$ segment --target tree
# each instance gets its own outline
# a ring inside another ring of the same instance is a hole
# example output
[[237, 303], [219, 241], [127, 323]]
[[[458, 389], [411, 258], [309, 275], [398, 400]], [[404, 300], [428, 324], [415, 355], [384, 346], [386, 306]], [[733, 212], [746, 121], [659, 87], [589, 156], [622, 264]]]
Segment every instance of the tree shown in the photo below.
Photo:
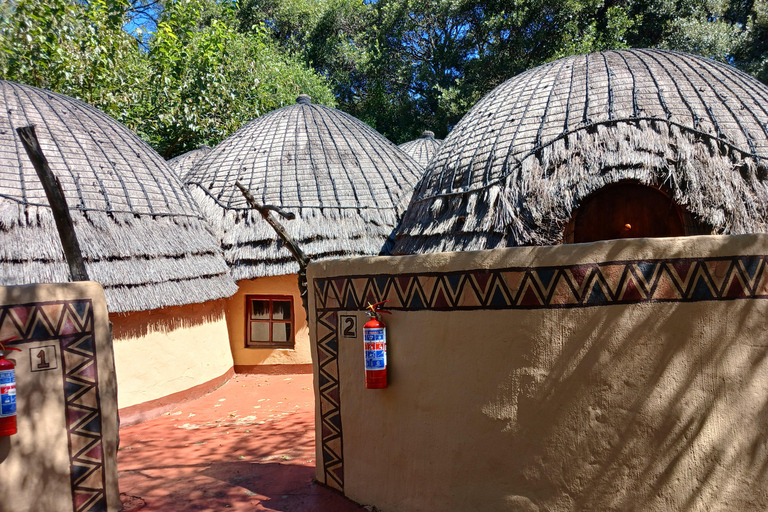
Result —
[[86, 3], [69, 0], [12, 0], [3, 7], [8, 10], [0, 19], [0, 72], [4, 78], [48, 89], [81, 99], [96, 106], [126, 124], [135, 126], [139, 120], [132, 118], [131, 107], [137, 100], [140, 87], [146, 82], [148, 69], [137, 49], [135, 40], [122, 30], [126, 10], [130, 8], [130, 4], [119, 0], [96, 0]]
[[315, 102], [334, 105], [334, 98], [325, 80], [292, 56], [284, 54], [268, 37], [265, 30], [256, 27], [247, 34], [237, 31], [236, 13], [234, 4], [209, 0], [178, 0], [165, 3], [164, 11], [157, 23], [157, 31], [148, 40], [148, 62], [153, 79], [145, 88], [144, 111], [141, 116], [145, 121], [139, 129], [144, 137], [167, 158], [197, 147], [203, 143], [214, 145], [248, 121], [262, 114], [294, 102], [299, 93], [308, 93]]
[[337, 101], [343, 110], [351, 110], [360, 99], [367, 80], [366, 74], [369, 57], [367, 42], [373, 28], [369, 23], [369, 7], [361, 0], [245, 0], [238, 11], [241, 33], [264, 31], [282, 49], [299, 59], [327, 79], [332, 88]]
[[751, 74], [764, 83], [768, 84], [768, 0], [748, 0], [743, 2], [733, 2], [729, 8], [729, 14], [736, 24], [742, 27], [743, 33], [739, 43], [732, 53], [733, 63], [745, 71]]
[[148, 35], [141, 33], [141, 26], [133, 23], [134, 37], [123, 30], [139, 9], [158, 9], [153, 4], [113, 0], [12, 0], [0, 22], [0, 70], [5, 78], [61, 92], [92, 104], [119, 120], [138, 133], [167, 158], [204, 144], [214, 145], [249, 120], [261, 114], [294, 102], [299, 93], [309, 93], [319, 103], [334, 104], [334, 98], [326, 81], [296, 58], [280, 50], [260, 28], [247, 34], [237, 32], [236, 4], [211, 0], [171, 0], [164, 2], [158, 18], [154, 19], [155, 32]]
[[368, 79], [367, 73], [370, 53], [366, 42], [373, 27], [369, 25], [369, 9], [362, 0], [331, 0], [327, 5], [312, 27], [308, 35], [303, 55], [306, 63], [323, 76], [327, 78], [332, 87], [340, 108], [348, 110], [361, 99], [361, 94]]
[[95, 104], [135, 130], [168, 158], [203, 143], [214, 144], [254, 116], [292, 102], [299, 91], [311, 94], [316, 102], [331, 104], [365, 121], [397, 143], [417, 137], [422, 130], [431, 129], [442, 138], [473, 104], [501, 82], [532, 67], [573, 54], [628, 47], [660, 47], [696, 53], [734, 64], [768, 83], [768, 0], [377, 0], [244, 0], [241, 6], [233, 0], [7, 0], [0, 4], [0, 72], [7, 78], [57, 90]]
[[391, 139], [400, 142], [415, 138], [426, 128], [435, 131], [438, 137], [445, 135], [451, 125], [457, 121], [463, 113], [446, 107], [442, 95], [465, 76], [466, 66], [472, 56], [474, 45], [469, 21], [457, 1], [451, 0], [384, 0], [375, 4], [373, 24], [379, 31], [370, 42], [370, 54], [368, 91], [357, 107], [359, 116]]
[[398, 142], [414, 137], [422, 127], [429, 127], [440, 136], [445, 134], [471, 106], [501, 82], [528, 69], [562, 57], [601, 50], [634, 47], [658, 47], [694, 53], [737, 65], [768, 81], [768, 8], [765, 0], [693, 0], [686, 2], [667, 0], [444, 0], [433, 2], [417, 0], [380, 0], [372, 6], [377, 33], [370, 51], [369, 86], [356, 107], [358, 115]]

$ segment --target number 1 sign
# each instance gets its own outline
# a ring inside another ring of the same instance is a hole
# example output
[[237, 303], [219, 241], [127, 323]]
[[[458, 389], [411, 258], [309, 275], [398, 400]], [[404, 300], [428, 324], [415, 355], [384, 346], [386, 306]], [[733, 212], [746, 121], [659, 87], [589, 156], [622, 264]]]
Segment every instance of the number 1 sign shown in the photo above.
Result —
[[32, 372], [51, 370], [58, 368], [58, 363], [56, 355], [56, 348], [53, 344], [48, 346], [36, 347], [29, 348], [30, 363]]

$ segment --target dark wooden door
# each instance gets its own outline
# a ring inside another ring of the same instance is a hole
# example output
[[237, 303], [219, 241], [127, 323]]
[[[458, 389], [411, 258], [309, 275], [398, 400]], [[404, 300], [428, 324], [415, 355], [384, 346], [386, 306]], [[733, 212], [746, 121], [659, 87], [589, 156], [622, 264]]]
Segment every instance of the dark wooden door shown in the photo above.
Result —
[[573, 241], [579, 243], [625, 238], [685, 236], [685, 232], [681, 208], [665, 193], [655, 188], [635, 183], [620, 183], [603, 188], [589, 196], [577, 211], [574, 224]]

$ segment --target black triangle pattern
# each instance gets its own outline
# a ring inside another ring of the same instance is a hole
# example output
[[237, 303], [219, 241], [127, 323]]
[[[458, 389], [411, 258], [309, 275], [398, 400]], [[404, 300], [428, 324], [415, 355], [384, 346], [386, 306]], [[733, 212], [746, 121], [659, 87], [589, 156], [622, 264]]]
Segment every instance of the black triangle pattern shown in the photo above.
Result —
[[[80, 302], [65, 305], [65, 311], [71, 312], [70, 317], [83, 332], [62, 337], [62, 360], [66, 384], [76, 392], [67, 397], [67, 407], [86, 412], [87, 416], [72, 420], [68, 429], [70, 444], [70, 462], [72, 470], [72, 489], [74, 497], [90, 496], [89, 500], [75, 499], [75, 512], [84, 512], [92, 510], [106, 510], [105, 475], [103, 464], [101, 418], [101, 412], [98, 400], [98, 373], [96, 357], [96, 344], [92, 331], [92, 306]], [[89, 477], [95, 473], [100, 473], [100, 488], [94, 488], [94, 481]], [[80, 468], [79, 478], [74, 468]]]
[[[98, 380], [96, 356], [96, 345], [93, 338], [92, 303], [89, 298], [69, 301], [52, 301], [0, 307], [0, 320], [11, 322], [19, 334], [19, 339], [7, 344], [16, 346], [33, 341], [59, 341], [58, 352], [62, 356], [63, 389], [70, 455], [70, 470], [73, 512], [107, 511], [106, 487], [102, 446], [101, 411], [98, 399]], [[56, 311], [55, 319], [48, 313]], [[97, 473], [101, 478], [90, 478]]]
[[[335, 311], [331, 311], [316, 317], [318, 337], [317, 347], [318, 373], [318, 382], [321, 405], [321, 424], [322, 466], [325, 479], [323, 483], [340, 491], [344, 491], [343, 468], [343, 454], [341, 448], [343, 444], [339, 392], [338, 345], [338, 319]], [[339, 290], [338, 297], [344, 297], [355, 294], [351, 290], [351, 284], [347, 284], [346, 290]], [[335, 285], [327, 283], [322, 287], [314, 287], [316, 293], [320, 292], [327, 293], [328, 288]], [[363, 293], [357, 293], [356, 300], [360, 297], [365, 297]], [[339, 447], [335, 449], [330, 444], [337, 440], [333, 445]]]
[[683, 258], [635, 261], [617, 261], [592, 264], [552, 267], [513, 268], [440, 273], [404, 274], [393, 276], [363, 276], [317, 279], [314, 286], [319, 311], [346, 311], [363, 310], [369, 302], [388, 300], [387, 309], [407, 311], [430, 310], [515, 309], [541, 309], [587, 307], [646, 302], [695, 302], [703, 300], [731, 300], [745, 298], [768, 298], [768, 289], [760, 285], [766, 278], [767, 255], [687, 259]]

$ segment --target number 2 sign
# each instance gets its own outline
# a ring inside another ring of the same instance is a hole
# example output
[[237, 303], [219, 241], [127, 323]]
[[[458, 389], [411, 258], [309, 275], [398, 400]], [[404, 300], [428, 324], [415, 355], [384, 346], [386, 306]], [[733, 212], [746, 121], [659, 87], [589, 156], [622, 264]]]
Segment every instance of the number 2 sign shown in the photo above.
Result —
[[340, 329], [343, 338], [358, 338], [357, 320], [357, 316], [353, 315], [340, 315], [339, 320], [340, 325]]

